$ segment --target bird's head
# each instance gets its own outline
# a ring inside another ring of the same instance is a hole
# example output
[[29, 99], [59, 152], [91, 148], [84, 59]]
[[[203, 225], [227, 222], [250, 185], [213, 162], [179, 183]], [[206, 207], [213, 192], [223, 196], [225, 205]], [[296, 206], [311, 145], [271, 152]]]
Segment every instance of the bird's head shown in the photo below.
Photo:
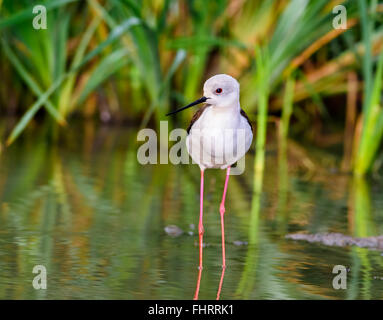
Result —
[[232, 77], [228, 75], [224, 74], [219, 74], [210, 78], [205, 82], [204, 87], [204, 96], [207, 100], [207, 103], [213, 106], [225, 108], [226, 107], [230, 107], [237, 106], [239, 102], [239, 91], [240, 87], [238, 81]]
[[221, 108], [235, 107], [239, 105], [239, 91], [240, 87], [238, 81], [232, 77], [228, 75], [224, 74], [218, 74], [208, 79], [204, 84], [204, 96], [186, 106], [169, 113], [166, 115], [171, 115], [201, 103], [205, 102], [210, 105]]

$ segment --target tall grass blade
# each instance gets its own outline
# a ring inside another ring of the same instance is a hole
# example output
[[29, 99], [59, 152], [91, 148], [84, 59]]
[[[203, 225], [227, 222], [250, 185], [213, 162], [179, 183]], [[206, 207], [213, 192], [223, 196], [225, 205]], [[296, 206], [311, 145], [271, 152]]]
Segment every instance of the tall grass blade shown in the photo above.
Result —
[[257, 46], [256, 49], [256, 81], [258, 90], [257, 91], [257, 97], [258, 101], [257, 108], [258, 113], [257, 118], [256, 152], [255, 167], [255, 174], [258, 174], [259, 172], [263, 172], [264, 168], [265, 146], [266, 141], [267, 121], [268, 100], [269, 96], [270, 62], [268, 53], [266, 49], [262, 49]]
[[[42, 95], [43, 91], [37, 83], [24, 67], [17, 56], [13, 52], [4, 39], [1, 40], [4, 52], [15, 68], [18, 72], [21, 77], [29, 87], [34, 94], [38, 96]], [[63, 125], [67, 124], [65, 120], [56, 109], [48, 99], [44, 105], [46, 109], [50, 114], [59, 124]]]
[[383, 50], [379, 57], [378, 65], [374, 81], [370, 99], [369, 99], [367, 107], [368, 111], [366, 115], [362, 115], [367, 118], [364, 119], [361, 139], [356, 160], [355, 169], [355, 173], [358, 175], [363, 175], [369, 171], [372, 165], [379, 147], [383, 139], [383, 109], [380, 103], [380, 95], [382, 91], [383, 63]]

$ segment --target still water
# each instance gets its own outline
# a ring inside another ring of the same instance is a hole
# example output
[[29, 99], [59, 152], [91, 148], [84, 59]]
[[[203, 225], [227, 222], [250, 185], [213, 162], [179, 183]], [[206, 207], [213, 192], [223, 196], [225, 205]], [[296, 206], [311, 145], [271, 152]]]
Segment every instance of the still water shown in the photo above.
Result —
[[[45, 129], [30, 130], [0, 156], [0, 299], [193, 299], [198, 275], [198, 236], [194, 227], [198, 225], [199, 205], [199, 171], [197, 165], [140, 165], [137, 161], [136, 129], [100, 127], [90, 124], [73, 126], [60, 133], [58, 142], [49, 142]], [[260, 193], [253, 193], [253, 171], [254, 151], [246, 157], [246, 174], [230, 178], [225, 215], [227, 268], [223, 280], [221, 299], [383, 299], [383, 257], [381, 251], [352, 247], [334, 247], [285, 239], [286, 234], [298, 232], [314, 233], [323, 232], [336, 232], [356, 236], [371, 236], [383, 234], [383, 180], [353, 180], [350, 176], [333, 173], [326, 165], [308, 172], [278, 158], [276, 148], [270, 142], [267, 153], [263, 185]], [[199, 295], [199, 299], [215, 299], [221, 277], [221, 243], [219, 205], [224, 182], [224, 172], [220, 170], [208, 170], [205, 175], [204, 262]], [[345, 265], [348, 269], [347, 290], [335, 290], [332, 286], [334, 265]], [[44, 265], [47, 270], [47, 290], [35, 290], [32, 285], [34, 265]], [[170, 225], [176, 225], [185, 232], [179, 237], [171, 237], [163, 229]]]

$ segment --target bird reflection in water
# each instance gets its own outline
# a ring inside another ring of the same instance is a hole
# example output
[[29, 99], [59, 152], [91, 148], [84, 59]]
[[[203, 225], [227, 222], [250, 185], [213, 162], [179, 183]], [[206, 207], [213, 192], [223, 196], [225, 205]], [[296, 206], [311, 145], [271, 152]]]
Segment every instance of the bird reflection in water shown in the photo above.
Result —
[[[200, 285], [202, 274], [202, 268], [199, 268], [198, 276], [197, 281], [196, 288], [193, 300], [198, 300], [199, 294]], [[219, 300], [220, 298], [222, 287], [224, 277], [225, 273], [225, 267], [223, 267], [222, 270], [219, 284], [217, 293], [216, 300]]]

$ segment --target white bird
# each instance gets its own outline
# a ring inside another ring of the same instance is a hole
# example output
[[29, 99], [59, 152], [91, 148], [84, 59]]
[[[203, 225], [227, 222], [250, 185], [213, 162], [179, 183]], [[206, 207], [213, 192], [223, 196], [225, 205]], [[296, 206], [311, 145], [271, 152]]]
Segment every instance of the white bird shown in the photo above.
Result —
[[194, 161], [199, 164], [201, 172], [200, 203], [199, 236], [199, 268], [202, 269], [202, 258], [203, 236], [204, 231], [203, 224], [203, 199], [204, 177], [204, 170], [208, 168], [218, 168], [227, 170], [225, 184], [220, 208], [222, 241], [222, 266], [224, 270], [226, 266], [225, 256], [224, 216], [225, 210], [225, 200], [231, 166], [245, 155], [249, 149], [253, 138], [252, 127], [246, 113], [241, 109], [239, 99], [240, 86], [237, 80], [230, 76], [225, 74], [220, 74], [212, 77], [207, 80], [204, 85], [204, 96], [192, 103], [167, 115], [173, 114], [200, 103], [206, 102], [206, 104], [195, 113], [187, 130], [188, 134], [186, 141], [187, 150]]

